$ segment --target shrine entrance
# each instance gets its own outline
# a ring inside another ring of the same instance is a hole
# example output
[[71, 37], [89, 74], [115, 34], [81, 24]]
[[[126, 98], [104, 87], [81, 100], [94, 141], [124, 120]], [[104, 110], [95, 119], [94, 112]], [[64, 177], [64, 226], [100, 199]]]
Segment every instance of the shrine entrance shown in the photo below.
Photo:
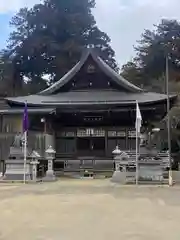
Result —
[[77, 151], [79, 156], [88, 156], [95, 157], [105, 156], [105, 131], [102, 129], [92, 129], [88, 128], [86, 129], [79, 129], [77, 132]]
[[82, 137], [77, 139], [77, 151], [79, 156], [97, 156], [95, 157], [105, 156], [105, 137]]
[[84, 127], [65, 127], [60, 129], [60, 131], [56, 131], [56, 158], [55, 169], [64, 169], [67, 171], [79, 171], [83, 169], [94, 169], [98, 170], [107, 169], [113, 170], [112, 152], [118, 144], [121, 150], [127, 151], [127, 149], [132, 149], [135, 145], [134, 131], [127, 129], [129, 128], [115, 127], [90, 127], [92, 128]]

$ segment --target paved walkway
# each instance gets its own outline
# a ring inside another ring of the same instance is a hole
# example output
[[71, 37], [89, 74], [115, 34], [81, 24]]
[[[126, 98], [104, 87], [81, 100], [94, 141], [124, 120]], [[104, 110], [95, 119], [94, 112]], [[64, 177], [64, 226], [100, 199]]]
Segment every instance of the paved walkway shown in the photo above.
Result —
[[118, 239], [129, 240], [180, 240], [180, 228], [179, 224], [180, 212], [180, 187], [172, 188], [151, 186], [123, 186], [113, 185], [109, 180], [64, 180], [53, 183], [44, 183], [33, 185], [0, 185], [0, 240], [34, 240], [38, 239], [53, 240], [93, 240], [114, 240]]

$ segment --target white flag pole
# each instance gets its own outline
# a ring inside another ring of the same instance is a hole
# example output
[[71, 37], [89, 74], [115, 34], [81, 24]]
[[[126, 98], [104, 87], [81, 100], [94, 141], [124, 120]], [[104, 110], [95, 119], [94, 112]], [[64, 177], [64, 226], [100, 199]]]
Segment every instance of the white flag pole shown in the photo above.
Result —
[[136, 185], [138, 185], [139, 172], [138, 169], [139, 165], [138, 167], [138, 148], [139, 150], [138, 143], [138, 126], [137, 111], [137, 104], [138, 104], [136, 100]]
[[142, 117], [141, 114], [138, 103], [137, 99], [136, 101], [136, 121], [135, 125], [136, 131], [136, 185], [138, 185], [139, 173], [139, 164], [138, 162], [140, 148], [139, 150], [139, 137], [141, 126]]
[[138, 167], [138, 147], [139, 149], [138, 144], [138, 130], [136, 126], [136, 185], [138, 185], [139, 172], [138, 169], [139, 165]]
[[167, 100], [167, 122], [168, 138], [168, 149], [169, 165], [169, 186], [172, 186], [173, 185], [172, 170], [171, 152], [171, 127], [169, 111], [170, 111], [170, 105], [169, 88], [169, 63], [168, 54], [166, 57], [166, 84]]
[[27, 131], [25, 131], [24, 134], [24, 185], [26, 182], [26, 169], [27, 155]]
[[23, 124], [24, 140], [24, 185], [26, 182], [26, 169], [27, 165], [26, 167], [27, 157], [27, 139], [28, 123], [28, 117], [27, 104], [27, 100], [25, 103], [24, 109], [23, 120]]

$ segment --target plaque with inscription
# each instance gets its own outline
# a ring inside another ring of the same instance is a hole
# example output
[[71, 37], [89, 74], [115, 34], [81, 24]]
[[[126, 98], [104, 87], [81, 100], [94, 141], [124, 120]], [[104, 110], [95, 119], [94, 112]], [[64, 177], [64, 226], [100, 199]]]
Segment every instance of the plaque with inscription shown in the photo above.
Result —
[[126, 137], [126, 132], [124, 131], [117, 131], [117, 136], [120, 137]]
[[91, 134], [91, 132], [86, 129], [78, 129], [77, 132], [77, 137], [84, 137], [92, 135]]
[[108, 137], [116, 137], [117, 136], [116, 131], [108, 131]]
[[104, 137], [105, 135], [105, 130], [101, 129], [95, 129], [93, 135], [95, 137]]
[[66, 138], [71, 137], [75, 137], [75, 135], [76, 135], [74, 131], [61, 131], [63, 132], [59, 132], [55, 135], [57, 135], [57, 137], [68, 137]]
[[67, 137], [75, 137], [75, 132], [71, 131], [67, 131], [65, 135]]
[[128, 131], [128, 137], [131, 138], [136, 138], [136, 131], [132, 130], [130, 131]]

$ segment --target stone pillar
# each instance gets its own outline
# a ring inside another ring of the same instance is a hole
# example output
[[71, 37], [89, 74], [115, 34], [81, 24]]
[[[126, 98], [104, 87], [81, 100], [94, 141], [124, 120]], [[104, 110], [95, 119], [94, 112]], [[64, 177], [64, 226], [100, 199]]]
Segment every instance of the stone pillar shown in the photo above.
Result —
[[35, 182], [37, 181], [37, 166], [39, 163], [38, 158], [40, 158], [40, 156], [38, 152], [34, 151], [33, 151], [30, 156], [32, 159], [30, 163], [32, 168], [31, 169], [32, 180]]
[[30, 163], [32, 166], [32, 179], [35, 183], [37, 180], [37, 165], [40, 163], [36, 160], [31, 161]]
[[49, 146], [47, 150], [46, 151], [48, 163], [48, 169], [45, 176], [43, 180], [46, 181], [55, 181], [56, 179], [53, 168], [53, 159], [54, 161], [56, 151], [51, 147], [53, 146]]

